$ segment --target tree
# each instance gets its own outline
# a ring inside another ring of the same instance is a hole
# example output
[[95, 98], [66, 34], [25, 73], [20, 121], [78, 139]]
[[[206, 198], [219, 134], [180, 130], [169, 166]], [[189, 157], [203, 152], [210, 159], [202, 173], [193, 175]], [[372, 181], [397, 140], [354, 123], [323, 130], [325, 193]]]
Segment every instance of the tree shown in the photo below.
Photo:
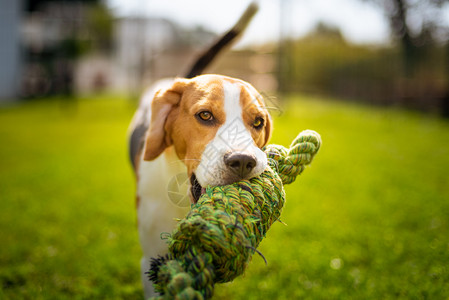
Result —
[[403, 51], [404, 63], [404, 74], [407, 78], [413, 75], [417, 61], [422, 57], [422, 49], [440, 43], [446, 43], [449, 35], [449, 28], [444, 24], [443, 6], [449, 3], [449, 0], [361, 0], [368, 2], [373, 2], [382, 8], [389, 21], [392, 35], [394, 39], [400, 42]]
[[104, 2], [99, 2], [89, 6], [87, 14], [87, 24], [93, 49], [105, 52], [109, 52], [112, 47], [114, 18], [111, 11], [108, 8]]

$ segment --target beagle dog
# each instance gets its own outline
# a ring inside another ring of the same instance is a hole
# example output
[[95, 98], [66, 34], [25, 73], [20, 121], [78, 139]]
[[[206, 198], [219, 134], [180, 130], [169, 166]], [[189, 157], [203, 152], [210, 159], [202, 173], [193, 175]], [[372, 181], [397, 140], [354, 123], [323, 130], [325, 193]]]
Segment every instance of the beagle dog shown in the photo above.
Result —
[[[130, 153], [137, 180], [137, 209], [139, 237], [143, 253], [141, 264], [141, 272], [146, 298], [155, 294], [150, 281], [145, 274], [150, 269], [150, 258], [168, 254], [168, 246], [161, 237], [161, 233], [170, 233], [176, 227], [176, 219], [182, 219], [188, 211], [191, 203], [196, 203], [207, 186], [219, 186], [254, 177], [262, 173], [267, 166], [267, 157], [261, 149], [269, 140], [272, 129], [272, 121], [259, 92], [250, 84], [241, 80], [220, 75], [201, 75], [190, 78], [177, 78], [158, 81], [143, 95], [130, 127]], [[183, 173], [187, 183], [190, 204], [181, 206], [172, 196], [172, 191], [168, 184]]]

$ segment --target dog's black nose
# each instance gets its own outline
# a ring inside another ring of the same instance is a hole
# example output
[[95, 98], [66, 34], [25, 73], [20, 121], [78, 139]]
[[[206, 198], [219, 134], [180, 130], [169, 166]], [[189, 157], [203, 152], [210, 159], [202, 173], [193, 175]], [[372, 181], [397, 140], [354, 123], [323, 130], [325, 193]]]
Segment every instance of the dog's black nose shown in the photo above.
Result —
[[239, 152], [226, 153], [224, 157], [224, 162], [227, 167], [238, 176], [243, 179], [253, 170], [256, 165], [256, 161], [255, 157], [251, 156], [251, 155]]

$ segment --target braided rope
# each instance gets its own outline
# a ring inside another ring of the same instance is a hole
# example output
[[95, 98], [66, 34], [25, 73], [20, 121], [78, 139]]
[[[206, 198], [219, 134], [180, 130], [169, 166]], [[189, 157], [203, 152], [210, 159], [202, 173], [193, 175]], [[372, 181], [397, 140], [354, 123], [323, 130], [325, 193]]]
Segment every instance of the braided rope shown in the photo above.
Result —
[[254, 178], [229, 185], [217, 187], [208, 187], [197, 203], [192, 206], [191, 210], [185, 218], [178, 223], [177, 227], [168, 239], [169, 253], [166, 257], [153, 258], [148, 278], [153, 281], [155, 289], [162, 295], [154, 299], [208, 299], [212, 297], [215, 283], [229, 282], [243, 273], [257, 247], [265, 236], [272, 223], [279, 219], [285, 200], [285, 193], [282, 185], [290, 183], [304, 170], [306, 164], [310, 164], [321, 145], [321, 139], [318, 133], [309, 130], [301, 132], [292, 143], [289, 149], [278, 145], [269, 145], [263, 148], [268, 158], [269, 167], [260, 175]]

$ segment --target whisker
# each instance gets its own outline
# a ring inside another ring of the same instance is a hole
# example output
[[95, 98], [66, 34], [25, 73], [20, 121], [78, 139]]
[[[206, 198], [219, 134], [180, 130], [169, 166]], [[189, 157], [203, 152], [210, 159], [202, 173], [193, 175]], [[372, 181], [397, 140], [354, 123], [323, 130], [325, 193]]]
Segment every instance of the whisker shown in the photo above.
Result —
[[270, 110], [275, 110], [280, 111], [282, 110], [278, 107], [274, 106], [261, 106], [265, 109]]

